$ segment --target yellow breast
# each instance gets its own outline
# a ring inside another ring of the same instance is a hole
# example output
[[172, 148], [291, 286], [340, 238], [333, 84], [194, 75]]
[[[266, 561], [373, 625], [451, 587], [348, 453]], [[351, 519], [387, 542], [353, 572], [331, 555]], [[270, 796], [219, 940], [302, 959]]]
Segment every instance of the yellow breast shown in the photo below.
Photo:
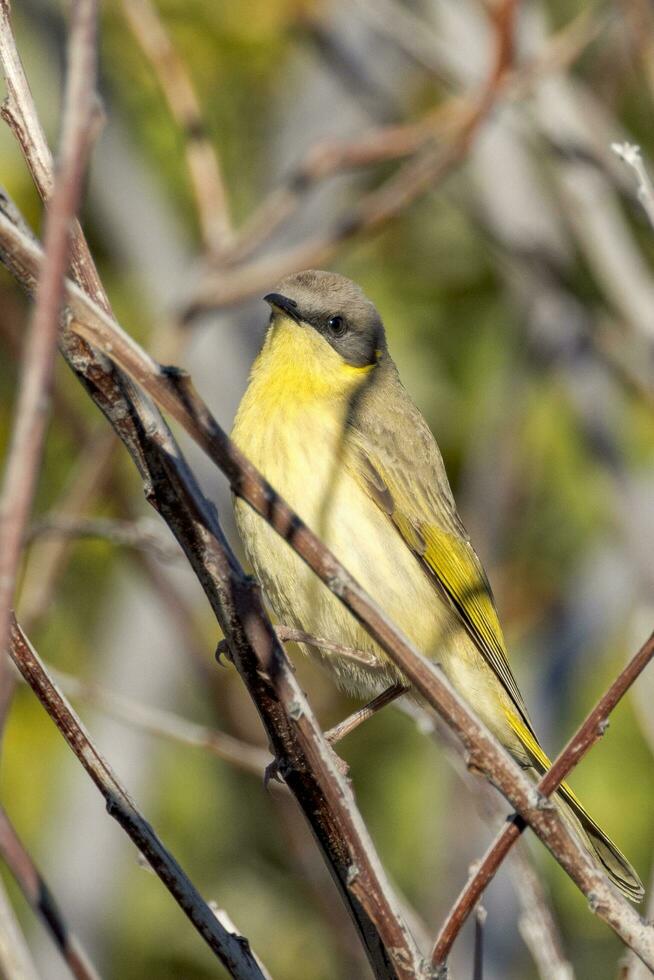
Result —
[[[386, 517], [342, 465], [343, 452], [347, 450], [346, 417], [348, 398], [335, 396], [333, 384], [324, 392], [315, 381], [297, 378], [303, 360], [297, 354], [273, 365], [264, 347], [264, 357], [255, 365], [251, 382], [239, 408], [232, 435], [237, 444], [303, 520], [316, 533], [393, 620], [426, 652], [441, 644], [447, 618], [435, 600], [432, 587], [416, 561]], [[280, 622], [372, 653], [380, 659], [377, 671], [371, 672], [331, 657], [330, 662], [345, 686], [367, 693], [379, 691], [398, 675], [360, 625], [282, 539], [244, 502], [236, 501], [236, 519], [248, 557]]]

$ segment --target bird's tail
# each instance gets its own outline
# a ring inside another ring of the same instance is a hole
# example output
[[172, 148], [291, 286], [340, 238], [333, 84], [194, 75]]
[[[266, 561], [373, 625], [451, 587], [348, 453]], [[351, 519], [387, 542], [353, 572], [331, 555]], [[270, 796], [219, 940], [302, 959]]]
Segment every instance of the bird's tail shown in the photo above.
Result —
[[[644, 888], [637, 873], [619, 849], [592, 819], [569, 786], [564, 782], [560, 786], [556, 794], [555, 799], [563, 815], [580, 835], [590, 850], [597, 858], [609, 878], [624, 895], [633, 902], [640, 902], [644, 895]], [[525, 749], [536, 770], [541, 774], [551, 767], [551, 762], [543, 751], [534, 735], [519, 717], [511, 713], [509, 719], [511, 726]]]

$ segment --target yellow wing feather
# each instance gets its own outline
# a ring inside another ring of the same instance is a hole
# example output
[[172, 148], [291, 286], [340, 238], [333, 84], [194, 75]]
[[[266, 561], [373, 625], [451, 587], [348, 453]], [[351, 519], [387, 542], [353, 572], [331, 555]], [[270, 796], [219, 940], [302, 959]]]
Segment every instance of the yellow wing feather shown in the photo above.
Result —
[[[515, 710], [504, 708], [506, 720], [536, 771], [542, 774], [552, 765], [538, 741], [507, 658], [504, 639], [488, 580], [456, 512], [438, 450], [430, 439], [423, 420], [416, 420], [422, 440], [417, 447], [423, 455], [422, 466], [410, 458], [411, 447], [394, 439], [392, 446], [385, 445], [382, 433], [376, 432], [377, 445], [371, 446], [360, 430], [354, 433], [355, 449], [345, 460], [346, 465], [380, 508], [385, 512], [433, 582], [438, 592], [454, 611], [478, 650], [506, 691]], [[584, 837], [615, 884], [631, 900], [640, 901], [645, 893], [638, 875], [620, 851], [589, 815], [568, 785], [563, 782], [557, 791], [556, 798], [563, 814]], [[404, 454], [405, 459], [393, 459], [393, 454]]]

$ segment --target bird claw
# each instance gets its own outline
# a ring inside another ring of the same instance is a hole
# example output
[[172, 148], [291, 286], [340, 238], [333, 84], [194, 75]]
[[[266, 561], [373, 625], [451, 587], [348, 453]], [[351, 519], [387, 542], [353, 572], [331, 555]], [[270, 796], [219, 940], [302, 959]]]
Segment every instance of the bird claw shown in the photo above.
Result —
[[[214, 656], [218, 665], [225, 668], [232, 660], [226, 639], [221, 639], [217, 645]], [[224, 658], [225, 662], [221, 659]]]
[[280, 783], [284, 782], [282, 776], [280, 763], [278, 759], [274, 758], [271, 762], [265, 769], [263, 779], [264, 788], [268, 790], [269, 783], [273, 780]]

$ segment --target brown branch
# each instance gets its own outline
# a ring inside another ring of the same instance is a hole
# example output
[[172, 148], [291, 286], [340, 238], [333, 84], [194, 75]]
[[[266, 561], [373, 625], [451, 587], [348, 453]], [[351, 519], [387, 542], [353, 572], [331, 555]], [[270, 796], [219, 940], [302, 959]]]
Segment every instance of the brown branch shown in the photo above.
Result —
[[150, 63], [175, 121], [178, 125], [185, 143], [186, 162], [205, 248], [210, 252], [218, 253], [230, 244], [231, 230], [228, 200], [219, 160], [208, 135], [197, 96], [187, 68], [175, 47], [168, 32], [151, 0], [123, 0], [122, 7], [125, 18], [145, 56]]
[[[302, 643], [323, 650], [332, 652], [368, 666], [374, 666], [376, 661], [374, 657], [367, 651], [356, 649], [306, 632], [286, 625], [279, 624], [274, 627], [278, 640], [283, 643], [290, 642]], [[217, 644], [216, 655], [221, 656], [228, 652], [228, 645], [224, 639]]]
[[1, 878], [0, 879], [0, 976], [14, 980], [40, 980], [28, 947], [16, 919]]
[[[429, 147], [434, 169], [425, 189], [434, 188], [459, 161], [447, 152], [460, 140], [462, 156], [467, 152], [464, 131], [475, 111], [475, 101], [454, 97], [416, 122], [378, 127], [350, 141], [321, 140], [311, 148], [282, 184], [269, 194], [235, 234], [229, 247], [208, 264], [198, 289], [179, 310], [179, 318], [188, 320], [205, 309], [233, 304], [258, 293], [287, 273], [325, 262], [345, 239], [371, 229], [395, 214], [381, 216], [377, 222], [358, 213], [370, 201], [373, 208], [376, 190], [361, 201], [358, 210], [323, 240], [309, 240], [277, 257], [245, 263], [286, 222], [317, 183], [335, 174], [413, 155]], [[559, 70], [574, 61], [601, 30], [603, 19], [590, 17], [587, 11], [582, 11], [575, 19], [550, 38], [546, 50], [524, 65], [513, 67], [506, 62], [508, 53], [506, 13], [496, 21], [498, 52], [489, 83], [494, 89], [494, 99], [518, 100], [546, 73]], [[481, 124], [493, 105], [487, 105], [480, 118], [474, 120], [474, 130]], [[436, 140], [445, 140], [440, 150]]]
[[[298, 728], [296, 711], [303, 696], [279, 646], [274, 646], [273, 688], [263, 681], [270, 654], [267, 643], [270, 628], [260, 603], [225, 542], [213, 510], [208, 508], [180, 452], [157, 410], [143, 398], [109, 361], [68, 330], [61, 337], [62, 352], [84, 386], [124, 442], [141, 473], [147, 497], [160, 510], [182, 544], [205, 589], [225, 633], [239, 643], [241, 673], [260, 712], [278, 758], [283, 761], [288, 781], [312, 827], [358, 928], [378, 977], [414, 976], [419, 971], [420, 955], [403, 923], [348, 788], [339, 775], [328, 748], [305, 705], [303, 716], [311, 727], [307, 733]], [[0, 22], [0, 55], [14, 102], [5, 117], [16, 134], [42, 197], [48, 195], [51, 182], [48, 151], [15, 46], [6, 10]], [[79, 226], [74, 234], [73, 275], [88, 297], [96, 298], [106, 317], [110, 307]], [[15, 253], [4, 255], [21, 285], [30, 292], [35, 281], [27, 260]], [[256, 643], [243, 638], [239, 618], [242, 608], [235, 609], [234, 592], [240, 595]]]
[[[179, 313], [180, 320], [186, 322], [198, 314], [219, 307], [231, 305], [258, 294], [270, 284], [299, 269], [324, 264], [344, 242], [355, 236], [375, 229], [400, 214], [418, 197], [438, 184], [465, 158], [474, 137], [489, 114], [502, 88], [511, 64], [513, 19], [518, 0], [503, 0], [492, 16], [495, 27], [496, 50], [491, 71], [479, 94], [461, 107], [457, 104], [456, 119], [449, 141], [443, 146], [427, 146], [378, 188], [364, 195], [348, 216], [327, 234], [301, 243], [282, 253], [227, 270], [207, 273]], [[427, 125], [402, 130], [399, 149], [403, 150], [406, 138], [420, 146], [434, 134], [432, 124], [429, 120]], [[272, 203], [283, 215], [292, 203], [288, 190]], [[390, 145], [392, 149], [397, 131], [390, 130]], [[254, 229], [260, 231], [261, 226], [254, 224]]]
[[540, 881], [532, 866], [523, 843], [514, 848], [509, 863], [509, 868], [521, 909], [518, 922], [518, 928], [530, 952], [541, 980], [574, 980], [574, 974], [571, 966], [565, 957], [561, 944], [560, 937]]
[[76, 716], [49, 676], [43, 664], [12, 616], [10, 631], [10, 654], [18, 670], [44, 706], [74, 753], [105, 799], [108, 812], [124, 829], [198, 931], [234, 977], [264, 979], [266, 975], [256, 960], [246, 939], [232, 934], [222, 926], [190, 880], [147, 823], [96, 747]]
[[[654, 965], [654, 932], [615, 890], [553, 806], [544, 806], [542, 796], [449, 684], [440, 670], [415, 649], [250, 463], [224, 433], [183, 371], [162, 368], [72, 283], [68, 284], [68, 299], [71, 312], [71, 326], [103, 350], [179, 422], [227, 476], [234, 492], [248, 502], [294, 549], [360, 621], [417, 690], [454, 730], [468, 752], [470, 765], [487, 775], [531, 826], [591, 902], [591, 908], [621, 936], [648, 964]], [[40, 261], [40, 250], [0, 214], [0, 249], [4, 263], [29, 281]], [[236, 614], [245, 615], [245, 610], [236, 604]], [[192, 554], [196, 571], [203, 571]], [[266, 621], [258, 607], [257, 620]]]
[[357, 138], [350, 140], [321, 140], [309, 149], [302, 160], [296, 165], [283, 183], [268, 194], [236, 234], [230, 247], [218, 256], [219, 267], [232, 266], [241, 263], [264, 244], [297, 209], [310, 190], [323, 180], [334, 175], [388, 161], [398, 160], [414, 153], [426, 143], [445, 133], [448, 127], [455, 126], [457, 117], [450, 104], [431, 112], [417, 122], [377, 127]]
[[25, 537], [27, 544], [45, 536], [69, 538], [87, 538], [104, 540], [116, 545], [148, 551], [160, 560], [173, 561], [182, 557], [179, 548], [162, 536], [160, 528], [147, 519], [126, 520], [114, 518], [72, 517], [56, 512], [39, 517], [32, 522]]
[[327, 731], [326, 737], [332, 745], [340, 741], [384, 707], [406, 694], [409, 688], [401, 684], [396, 684], [389, 687], [374, 698], [367, 704]]
[[[141, 446], [144, 429], [149, 428], [153, 435], [157, 434], [157, 423], [167, 431], [156, 411], [147, 405], [148, 423], [144, 425], [133, 405], [129, 393], [130, 385], [103, 355], [98, 355], [80, 338], [70, 334], [61, 338], [62, 351], [69, 364], [98, 406], [110, 421], [116, 433], [127, 446], [149, 487], [147, 468]], [[0, 60], [6, 83], [8, 96], [2, 108], [2, 115], [16, 136], [40, 194], [45, 201], [49, 200], [54, 182], [53, 163], [23, 69], [12, 32], [7, 0], [0, 0]], [[79, 224], [75, 221], [72, 226], [71, 269], [73, 277], [103, 310], [110, 312], [110, 306]], [[16, 219], [16, 209], [3, 197], [0, 203]], [[182, 907], [187, 893], [177, 894], [171, 886], [171, 892]], [[34, 281], [23, 280], [19, 279], [25, 288], [34, 289]], [[202, 921], [206, 916], [201, 906], [196, 912]], [[196, 927], [203, 936], [201, 921]], [[257, 965], [256, 975], [261, 974]], [[190, 914], [196, 915], [191, 907]]]
[[79, 980], [99, 980], [99, 975], [93, 966], [75, 934], [71, 932], [55, 899], [17, 834], [4, 808], [0, 806], [0, 855], [12, 874], [28, 903], [43, 922], [74, 976]]
[[49, 672], [62, 691], [74, 700], [80, 701], [137, 730], [156, 737], [162, 737], [190, 747], [200, 748], [246, 772], [261, 778], [271, 759], [268, 751], [211, 728], [201, 725], [168, 711], [146, 705], [109, 690], [92, 681], [87, 681], [48, 667]]
[[[608, 717], [619, 701], [649, 663], [654, 655], [654, 632], [594, 707], [538, 784], [538, 791], [544, 797], [549, 797], [589, 750], [603, 735], [608, 724]], [[486, 853], [475, 874], [466, 885], [449, 913], [436, 941], [432, 956], [433, 965], [439, 969], [445, 962], [460, 930], [509, 851], [526, 827], [524, 820], [518, 815], [514, 814]]]
[[[0, 717], [4, 714], [11, 695], [9, 676], [4, 655], [7, 643], [10, 613], [20, 561], [24, 534], [35, 494], [48, 417], [60, 312], [64, 293], [64, 280], [69, 258], [70, 226], [79, 206], [89, 146], [89, 131], [93, 108], [96, 68], [96, 3], [92, 0], [79, 0], [73, 5], [68, 50], [68, 65], [58, 158], [58, 173], [45, 221], [44, 242], [44, 260], [37, 285], [34, 310], [27, 336], [21, 368], [14, 422], [0, 500], [0, 701]], [[7, 0], [0, 0], [0, 17], [8, 17]]]

